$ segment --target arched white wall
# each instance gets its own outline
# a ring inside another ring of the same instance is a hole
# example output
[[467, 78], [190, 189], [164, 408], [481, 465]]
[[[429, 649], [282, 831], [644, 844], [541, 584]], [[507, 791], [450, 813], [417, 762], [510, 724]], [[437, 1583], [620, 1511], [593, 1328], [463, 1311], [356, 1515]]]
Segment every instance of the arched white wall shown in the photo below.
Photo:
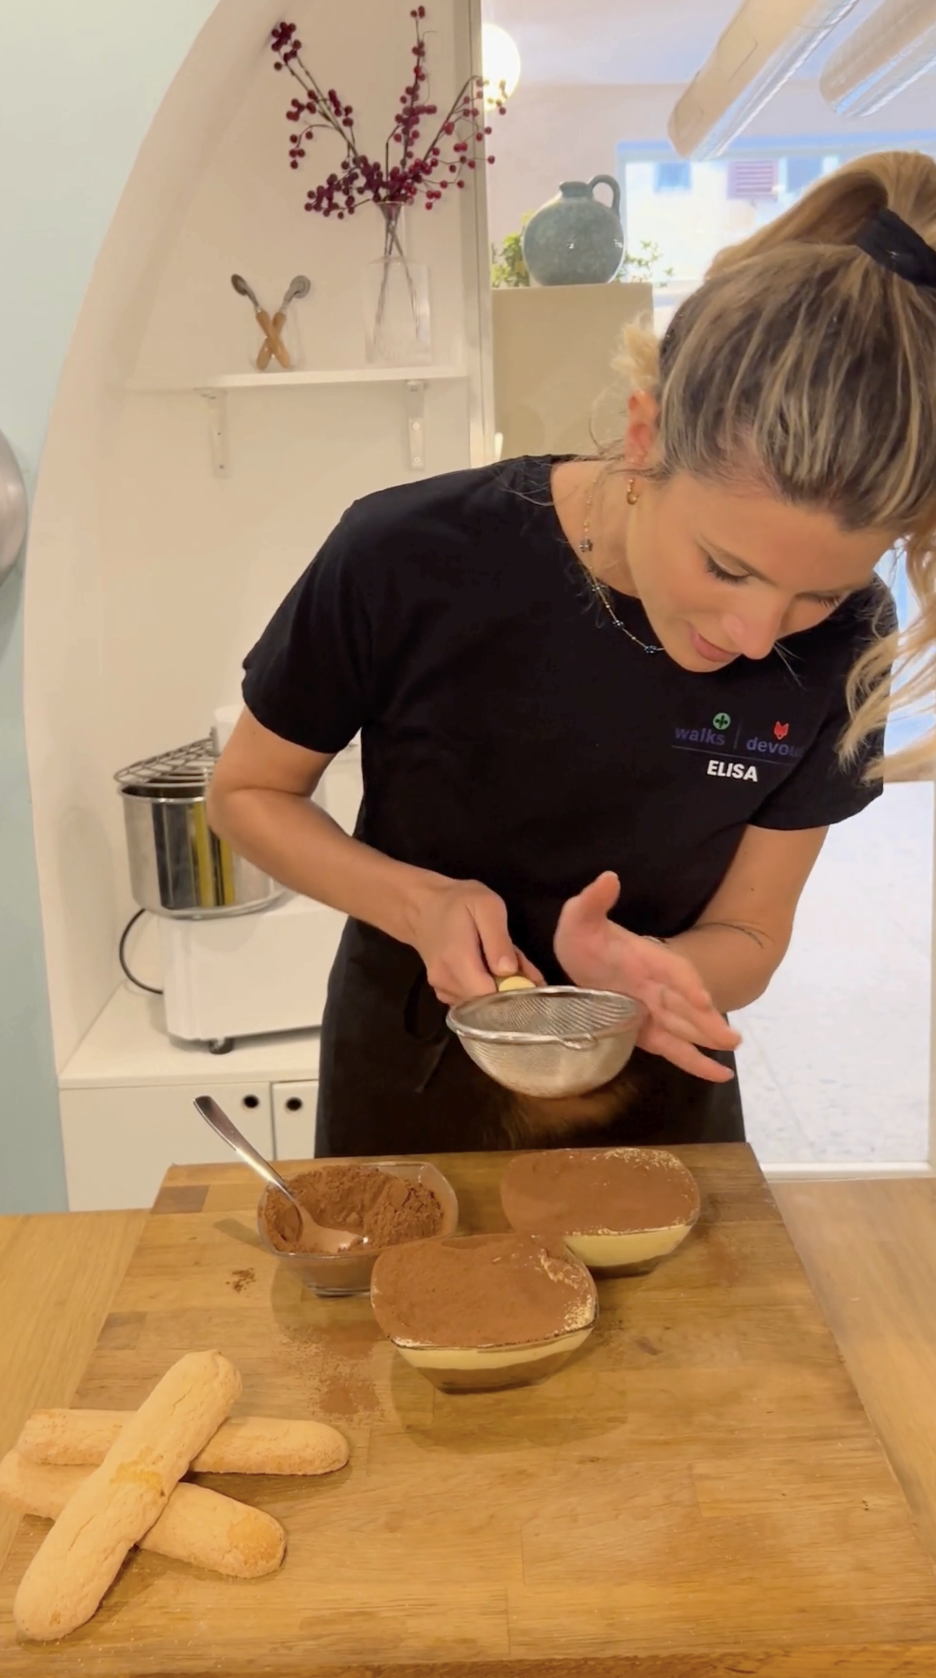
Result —
[[[267, 39], [280, 10], [255, 0], [223, 0], [202, 30], [151, 126], [103, 246], [66, 361], [51, 422], [33, 528], [26, 608], [26, 723], [56, 1061], [62, 1067], [116, 986], [116, 939], [130, 909], [120, 809], [111, 776], [121, 764], [206, 733], [214, 706], [236, 697], [240, 659], [276, 602], [353, 496], [408, 475], [404, 406], [399, 386], [274, 389], [230, 395], [230, 480], [212, 477], [203, 404], [196, 394], [139, 394], [139, 384], [173, 382], [194, 387], [209, 373], [246, 371], [254, 327], [249, 308], [229, 287], [230, 272], [240, 268], [275, 301], [294, 272], [308, 272], [316, 289], [303, 310], [305, 343], [313, 366], [333, 368], [363, 363], [360, 267], [379, 250], [379, 230], [363, 211], [350, 222], [325, 223], [301, 210], [307, 180], [288, 169], [285, 155], [287, 78], [273, 73]], [[386, 131], [411, 67], [409, 10], [363, 0], [354, 7], [304, 0], [290, 10], [327, 85], [339, 85], [361, 113], [369, 141]], [[466, 329], [466, 301], [478, 264], [467, 192], [437, 213], [412, 212], [412, 252], [432, 268], [434, 357], [478, 367], [477, 335]], [[436, 471], [468, 463], [471, 431], [467, 383], [427, 387], [427, 467]], [[454, 90], [470, 56], [469, 6], [462, 0], [435, 0], [430, 63], [438, 102]]]
[[[159, 6], [129, 7], [121, 0], [46, 0], [40, 18], [31, 6], [5, 8], [0, 57], [0, 148], [5, 164], [0, 240], [0, 291], [5, 329], [0, 336], [0, 425], [12, 442], [32, 492], [55, 389], [96, 255], [150, 119], [215, 0], [163, 0]], [[64, 1182], [23, 728], [22, 653], [22, 570], [0, 589], [0, 930], [0, 1212], [51, 1210], [64, 1206]]]
[[101, 248], [67, 356], [50, 419], [31, 531], [25, 603], [24, 711], [56, 1058], [60, 1066], [100, 1007], [111, 977], [111, 956], [103, 939], [69, 936], [76, 908], [85, 903], [113, 929], [116, 911], [112, 847], [101, 808], [99, 750], [108, 707], [118, 710], [123, 697], [102, 691], [105, 563], [102, 522], [106, 506], [105, 463], [113, 454], [126, 401], [125, 392], [165, 258], [199, 177], [263, 51], [276, 8], [246, 0], [224, 0], [209, 18], [169, 88], [145, 139]]

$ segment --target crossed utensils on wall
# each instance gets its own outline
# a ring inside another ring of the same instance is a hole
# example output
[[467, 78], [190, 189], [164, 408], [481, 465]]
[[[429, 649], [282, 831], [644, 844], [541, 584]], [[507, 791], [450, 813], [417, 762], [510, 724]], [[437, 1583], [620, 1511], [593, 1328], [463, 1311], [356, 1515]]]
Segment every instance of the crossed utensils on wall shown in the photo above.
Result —
[[289, 285], [279, 307], [272, 317], [261, 305], [255, 293], [240, 274], [232, 274], [230, 283], [238, 294], [247, 297], [254, 306], [256, 320], [264, 335], [263, 341], [256, 358], [256, 365], [259, 371], [266, 370], [274, 358], [282, 368], [289, 369], [292, 365], [292, 358], [282, 336], [288, 308], [293, 301], [307, 297], [311, 289], [311, 281], [304, 275], [296, 276]]

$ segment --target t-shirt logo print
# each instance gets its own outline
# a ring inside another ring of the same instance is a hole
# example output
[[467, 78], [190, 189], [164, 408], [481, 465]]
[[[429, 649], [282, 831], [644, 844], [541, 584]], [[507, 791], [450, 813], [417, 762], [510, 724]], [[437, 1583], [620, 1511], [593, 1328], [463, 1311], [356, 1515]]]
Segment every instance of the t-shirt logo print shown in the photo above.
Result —
[[730, 726], [731, 718], [726, 712], [718, 712], [713, 718], [713, 727], [720, 732], [725, 732]]
[[778, 721], [774, 723], [773, 734], [777, 740], [782, 740], [789, 734], [789, 723], [782, 723]]

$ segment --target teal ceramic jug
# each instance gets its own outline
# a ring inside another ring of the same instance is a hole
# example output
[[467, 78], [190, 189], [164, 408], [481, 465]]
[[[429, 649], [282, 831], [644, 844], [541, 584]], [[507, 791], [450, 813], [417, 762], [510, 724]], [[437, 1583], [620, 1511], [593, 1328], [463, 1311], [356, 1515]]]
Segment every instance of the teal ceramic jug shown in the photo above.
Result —
[[[562, 183], [558, 194], [533, 215], [523, 232], [522, 247], [524, 260], [534, 283], [543, 286], [607, 283], [614, 278], [624, 253], [624, 240], [620, 214], [620, 190], [617, 181], [609, 175], [597, 175], [588, 182], [572, 181]], [[602, 184], [609, 187], [612, 201], [610, 208], [594, 197], [594, 188]]]

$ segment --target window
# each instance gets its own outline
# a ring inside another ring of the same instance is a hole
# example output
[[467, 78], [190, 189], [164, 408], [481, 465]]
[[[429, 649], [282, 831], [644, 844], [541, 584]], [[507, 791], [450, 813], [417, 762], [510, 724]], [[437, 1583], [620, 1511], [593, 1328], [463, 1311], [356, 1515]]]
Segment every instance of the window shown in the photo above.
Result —
[[822, 175], [822, 160], [815, 156], [791, 156], [786, 159], [786, 194], [797, 196]]
[[657, 193], [690, 191], [692, 185], [691, 166], [690, 162], [668, 161], [656, 164], [655, 189]]
[[841, 161], [840, 154], [818, 151], [792, 158], [767, 150], [740, 156], [684, 164], [667, 155], [667, 141], [656, 144], [621, 142], [617, 155], [617, 177], [622, 187], [622, 214], [628, 250], [645, 248], [655, 253], [654, 276], [673, 271], [664, 287], [656, 279], [658, 326], [664, 331], [668, 314], [702, 279], [717, 251], [749, 236], [796, 200], [798, 193], [790, 184], [790, 165], [794, 163], [793, 177], [800, 178], [806, 165], [816, 179]]
[[622, 212], [628, 249], [654, 248], [656, 274], [673, 273], [665, 286], [659, 285], [656, 305], [662, 312], [659, 324], [665, 326], [665, 314], [700, 282], [717, 251], [754, 233], [796, 202], [807, 188], [851, 157], [897, 145], [936, 155], [936, 129], [924, 135], [856, 135], [849, 138], [799, 135], [789, 142], [742, 138], [731, 145], [726, 156], [689, 163], [674, 158], [669, 141], [621, 140], [616, 147], [616, 172], [622, 192]]

